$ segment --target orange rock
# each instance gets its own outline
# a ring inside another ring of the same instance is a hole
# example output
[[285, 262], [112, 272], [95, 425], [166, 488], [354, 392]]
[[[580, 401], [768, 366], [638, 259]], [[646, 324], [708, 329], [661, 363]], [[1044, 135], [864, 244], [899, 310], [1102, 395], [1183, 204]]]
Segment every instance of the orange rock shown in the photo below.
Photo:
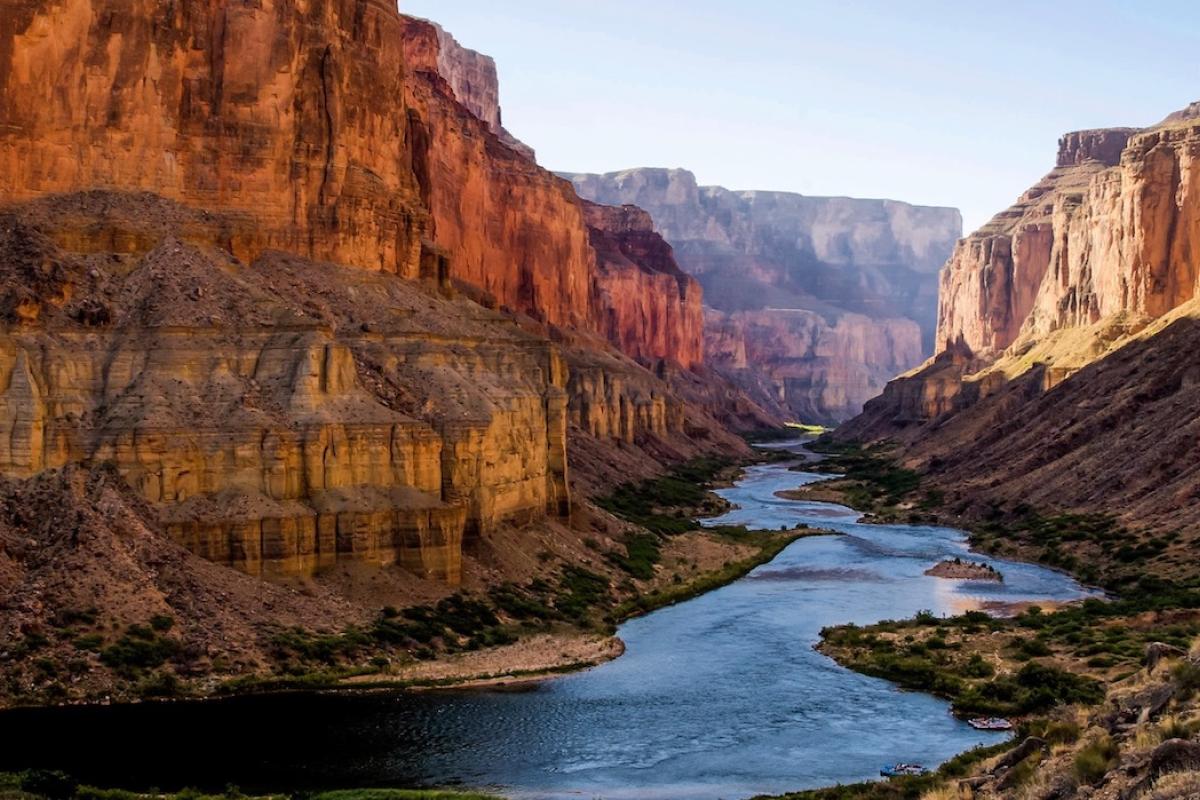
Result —
[[1184, 115], [1144, 131], [1123, 128], [1072, 133], [1061, 138], [1057, 167], [1012, 206], [960, 243], [940, 277], [938, 344], [960, 339], [982, 357], [995, 358], [1020, 337], [1036, 340], [1056, 330], [1089, 325], [1124, 312], [1156, 318], [1195, 297], [1198, 269], [1193, 253], [1200, 244], [1200, 121]]
[[678, 267], [670, 247], [654, 230], [649, 214], [634, 206], [604, 206], [585, 201], [585, 216], [589, 229], [589, 240], [597, 256], [597, 307], [602, 310], [599, 324], [602, 333], [630, 356], [646, 362], [669, 359], [686, 368], [700, 365], [704, 360], [703, 343], [704, 320], [701, 288], [697, 281]]

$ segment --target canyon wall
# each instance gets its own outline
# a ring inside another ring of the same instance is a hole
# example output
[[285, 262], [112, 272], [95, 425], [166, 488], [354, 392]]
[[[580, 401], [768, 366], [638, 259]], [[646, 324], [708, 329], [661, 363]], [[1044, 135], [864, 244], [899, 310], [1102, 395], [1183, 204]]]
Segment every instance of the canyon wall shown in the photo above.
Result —
[[410, 158], [410, 118], [403, 101], [402, 24], [393, 6], [381, 0], [341, 0], [314, 4], [269, 0], [254, 4], [192, 0], [165, 5], [147, 0], [112, 2], [23, 0], [7, 4], [0, 27], [0, 194], [9, 201], [94, 188], [149, 191], [197, 207], [230, 211], [220, 236], [230, 250], [248, 262], [270, 248], [415, 278], [419, 272], [421, 238], [427, 221]]
[[223, 219], [154, 198], [94, 192], [20, 206], [4, 217], [5, 284], [27, 297], [0, 339], [0, 414], [6, 434], [0, 444], [0, 473], [17, 478], [76, 462], [111, 463], [134, 489], [160, 509], [168, 534], [201, 556], [251, 572], [309, 573], [342, 558], [405, 566], [417, 574], [457, 583], [463, 538], [484, 535], [498, 523], [565, 514], [569, 507], [566, 470], [567, 370], [557, 348], [464, 299], [453, 300], [424, 292], [412, 283], [275, 253], [248, 265], [198, 238], [202, 230], [220, 230]]
[[596, 255], [598, 268], [596, 287], [600, 295], [596, 306], [604, 310], [599, 323], [601, 332], [624, 352], [644, 362], [652, 362], [670, 353], [676, 363], [688, 369], [701, 364], [704, 358], [704, 318], [701, 287], [695, 278], [683, 272], [675, 262], [671, 248], [654, 229], [650, 216], [636, 206], [604, 206], [585, 201], [585, 217], [589, 230], [589, 242]]
[[[631, 356], [648, 362], [663, 358], [689, 367], [698, 361], [703, 347], [697, 312], [688, 310], [699, 303], [700, 287], [678, 288], [654, 275], [680, 272], [665, 249], [650, 242], [653, 232], [638, 233], [647, 264], [637, 268], [609, 237], [597, 233], [597, 223], [604, 224], [597, 210], [586, 210], [570, 183], [537, 166], [529, 154], [498, 133], [499, 110], [492, 101], [496, 92], [477, 88], [485, 80], [469, 77], [482, 71], [491, 82], [494, 71], [477, 69], [478, 59], [453, 42], [430, 22], [405, 18], [404, 47], [412, 78], [406, 84], [408, 103], [420, 113], [424, 132], [417, 166], [422, 195], [433, 216], [431, 239], [448, 253], [452, 278], [482, 289], [494, 302], [552, 326], [599, 332]], [[596, 245], [611, 246], [598, 260]], [[620, 231], [628, 242], [635, 236], [630, 229]], [[470, 84], [461, 97], [454, 87]]]
[[585, 207], [568, 182], [544, 170], [501, 128], [493, 63], [461, 47], [435, 25], [406, 18], [380, 0], [149, 3], [28, 0], [0, 18], [0, 274], [0, 476], [21, 480], [70, 464], [109, 465], [149, 506], [168, 536], [206, 558], [255, 574], [310, 574], [342, 561], [401, 565], [415, 575], [455, 584], [461, 576], [464, 543], [489, 537], [495, 529], [563, 518], [569, 514], [568, 438], [585, 438], [589, 464], [603, 464], [618, 447], [651, 465], [695, 454], [698, 447], [742, 448], [710, 415], [675, 396], [663, 376], [699, 365], [703, 353], [700, 288], [675, 266], [669, 248], [636, 210]]
[[781, 413], [809, 421], [832, 422], [854, 415], [895, 374], [917, 365], [932, 348], [936, 303], [936, 274], [961, 232], [961, 219], [954, 209], [919, 207], [893, 201], [814, 197], [778, 192], [735, 192], [719, 187], [701, 187], [687, 170], [638, 169], [603, 175], [569, 175], [582, 196], [601, 203], [632, 203], [649, 211], [659, 232], [670, 242], [681, 266], [700, 280], [712, 308], [706, 333], [710, 364]]
[[1141, 132], [1126, 128], [1076, 132], [1062, 137], [1056, 168], [1010, 208], [960, 244], [941, 277], [939, 345], [960, 339], [982, 356], [997, 357], [1022, 337], [1035, 341], [1059, 330], [1088, 326], [1123, 313], [1142, 320], [1158, 317], [1192, 298], [1198, 278], [1194, 252], [1200, 238], [1195, 125], [1186, 117]]
[[1083, 130], [1061, 138], [1055, 168], [1011, 207], [961, 242], [942, 273], [937, 357], [922, 370], [894, 381], [859, 417], [837, 431], [840, 438], [900, 443], [902, 459], [922, 470], [963, 509], [1014, 508], [1023, 504], [1121, 516], [1133, 529], [1170, 530], [1200, 524], [1195, 501], [1200, 488], [1200, 461], [1195, 454], [1197, 372], [1192, 354], [1197, 335], [1200, 228], [1200, 122], [1195, 104], [1148, 129]]

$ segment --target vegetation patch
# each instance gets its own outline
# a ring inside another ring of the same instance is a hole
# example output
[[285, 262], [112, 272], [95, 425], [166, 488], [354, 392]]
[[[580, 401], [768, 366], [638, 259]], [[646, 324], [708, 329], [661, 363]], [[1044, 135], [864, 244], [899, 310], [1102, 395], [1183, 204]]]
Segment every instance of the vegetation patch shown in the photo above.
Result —
[[[1075, 674], [1050, 663], [1034, 661], [1020, 653], [1028, 634], [1019, 638], [1013, 621], [992, 618], [980, 612], [972, 612], [943, 621], [925, 613], [910, 621], [890, 621], [866, 627], [847, 625], [824, 629], [822, 650], [853, 670], [890, 680], [908, 689], [930, 692], [950, 700], [956, 713], [963, 715], [1020, 716], [1044, 712], [1062, 704], [1092, 705], [1104, 699], [1104, 684], [1091, 677]], [[972, 644], [972, 637], [984, 636], [995, 646], [987, 658]], [[1034, 648], [1041, 655], [1050, 652]]]
[[946, 762], [938, 769], [922, 776], [909, 776], [837, 786], [773, 796], [762, 795], [751, 800], [920, 800], [928, 793], [944, 786], [948, 782], [968, 775], [974, 766], [1011, 748], [1012, 742], [1003, 742], [995, 745], [976, 748], [962, 753]]
[[856, 444], [845, 444], [819, 440], [808, 447], [825, 456], [820, 469], [841, 476], [836, 488], [844, 495], [846, 504], [860, 510], [887, 516], [898, 513], [898, 506], [904, 503], [921, 487], [921, 475], [915, 471], [896, 465], [882, 444], [866, 448]]
[[720, 472], [732, 466], [733, 462], [725, 458], [701, 457], [675, 467], [667, 474], [654, 479], [624, 484], [618, 487], [609, 495], [595, 500], [597, 505], [615, 515], [660, 536], [678, 535], [695, 529], [694, 516], [716, 509], [706, 487]]

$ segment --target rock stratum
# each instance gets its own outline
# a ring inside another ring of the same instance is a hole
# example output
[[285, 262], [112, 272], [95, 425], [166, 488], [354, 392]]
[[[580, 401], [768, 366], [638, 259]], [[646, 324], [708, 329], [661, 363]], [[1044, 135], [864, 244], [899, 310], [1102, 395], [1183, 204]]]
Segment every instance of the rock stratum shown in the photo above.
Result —
[[1193, 357], [1200, 332], [1196, 294], [1200, 237], [1200, 123], [1194, 105], [1148, 129], [1083, 130], [1062, 137], [1055, 168], [1012, 206], [960, 243], [942, 273], [937, 355], [930, 363], [893, 383], [837, 435], [866, 440], [889, 438], [904, 445], [904, 458], [928, 472], [967, 510], [1006, 509], [1021, 505], [1116, 514], [1134, 530], [1174, 531], [1200, 524], [1200, 460], [1195, 457], [1197, 368]]
[[[219, 585], [234, 605], [228, 636], [207, 628], [205, 647], [240, 648], [246, 626], [351, 622], [380, 605], [380, 575], [401, 602], [463, 584], [486, 589], [556, 536], [572, 536], [572, 512], [591, 492], [707, 451], [745, 452], [724, 425], [757, 427], [774, 420], [704, 367], [701, 287], [681, 271], [642, 211], [587, 204], [501, 127], [495, 65], [427, 21], [408, 18], [381, 0], [156, 3], [149, 0], [21, 0], [0, 16], [0, 604], [4, 640], [16, 641], [89, 592], [116, 605], [100, 610], [132, 625], [130, 582], [156, 588], [137, 614], [169, 606], [190, 625]], [[244, 574], [212, 583], [213, 565], [280, 581], [316, 579], [321, 588], [305, 596], [264, 589]], [[63, 569], [80, 575], [75, 588], [59, 579]], [[272, 598], [261, 615], [242, 605]]]
[[568, 175], [581, 195], [600, 203], [631, 203], [649, 211], [659, 232], [673, 247], [680, 265], [702, 283], [710, 310], [706, 317], [705, 336], [709, 364], [781, 415], [827, 424], [851, 417], [894, 376], [917, 365], [933, 350], [938, 272], [961, 233], [961, 217], [955, 209], [922, 207], [892, 201], [804, 196], [785, 192], [737, 191], [698, 185], [692, 172], [676, 169], [635, 169], [616, 173]]

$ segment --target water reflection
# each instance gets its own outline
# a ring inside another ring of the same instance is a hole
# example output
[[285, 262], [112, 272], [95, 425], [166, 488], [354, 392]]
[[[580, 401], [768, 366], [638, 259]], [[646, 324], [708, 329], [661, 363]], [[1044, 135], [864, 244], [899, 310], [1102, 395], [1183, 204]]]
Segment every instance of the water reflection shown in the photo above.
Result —
[[922, 574], [937, 560], [968, 554], [962, 532], [934, 526], [860, 524], [853, 510], [831, 504], [783, 500], [774, 494], [824, 477], [769, 465], [751, 468], [737, 486], [719, 492], [738, 507], [711, 523], [767, 528], [809, 523], [844, 535], [801, 539], [743, 581], [621, 626], [627, 655], [591, 671], [548, 682], [527, 693], [461, 692], [418, 695], [247, 698], [223, 703], [5, 713], [0, 716], [0, 731], [22, 733], [0, 750], [0, 766], [59, 765], [91, 780], [150, 786], [206, 785], [265, 789], [455, 783], [494, 786], [520, 798], [734, 798], [872, 778], [885, 761], [917, 761], [932, 765], [998, 735], [975, 731], [950, 716], [946, 703], [843, 669], [812, 649], [825, 625], [911, 616], [922, 608], [946, 615], [994, 601], [1071, 599], [1084, 591], [1065, 576], [1043, 568], [973, 555], [1005, 572], [1005, 583], [947, 581]]

